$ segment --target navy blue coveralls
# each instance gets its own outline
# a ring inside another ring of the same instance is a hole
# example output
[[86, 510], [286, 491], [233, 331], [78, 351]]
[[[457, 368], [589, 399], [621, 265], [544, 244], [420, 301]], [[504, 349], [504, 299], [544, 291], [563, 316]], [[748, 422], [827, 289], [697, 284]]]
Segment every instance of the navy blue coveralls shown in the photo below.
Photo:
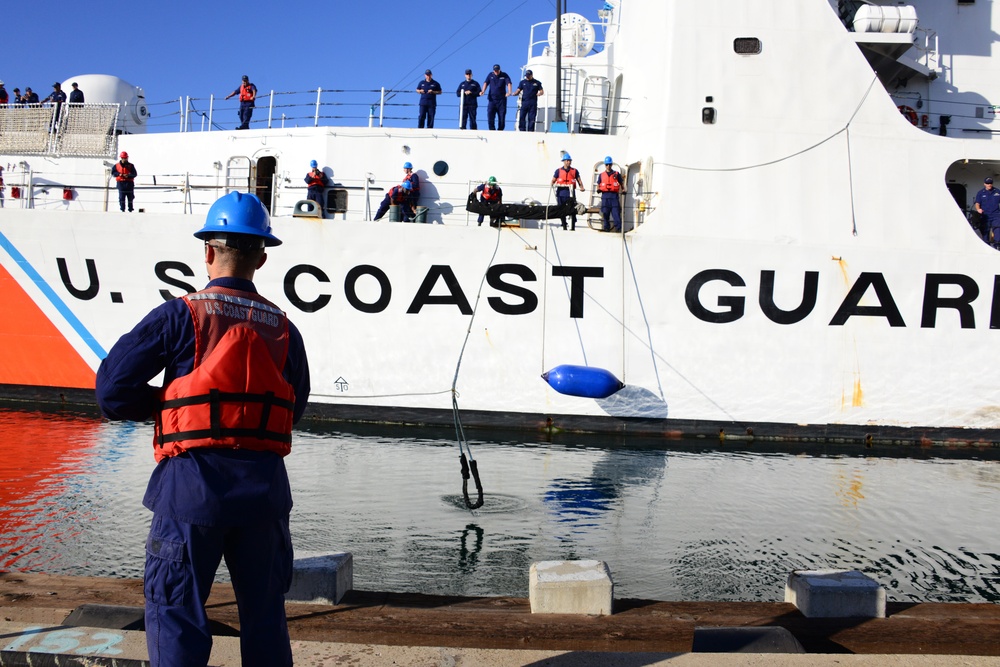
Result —
[[542, 85], [536, 78], [529, 79], [525, 78], [519, 83], [516, 92], [521, 92], [521, 106], [518, 127], [519, 131], [524, 131], [533, 132], [535, 128], [537, 109], [538, 96], [543, 90]]
[[[621, 232], [622, 224], [619, 192], [623, 184], [623, 178], [619, 172], [606, 170], [600, 174], [598, 182], [598, 189], [602, 192], [601, 209], [603, 220], [603, 231], [610, 231]], [[611, 179], [618, 184], [618, 191], [609, 190]], [[613, 227], [608, 227], [611, 220], [615, 221]]]
[[[568, 170], [563, 167], [559, 167], [554, 173], [552, 177], [558, 181], [562, 178], [560, 171], [568, 171], [573, 176], [571, 185], [561, 184], [557, 184], [556, 193], [556, 197], [557, 205], [562, 205], [575, 200], [575, 193], [577, 181], [579, 174], [578, 170], [572, 167]], [[575, 212], [571, 215], [572, 230], [575, 230], [575, 226], [577, 222], [577, 216]], [[567, 230], [567, 222], [565, 216], [561, 220], [562, 228]]]
[[457, 89], [456, 94], [461, 99], [462, 111], [460, 129], [465, 130], [468, 122], [469, 128], [473, 130], [477, 130], [477, 117], [478, 97], [481, 92], [481, 86], [473, 79], [461, 81]]
[[417, 92], [421, 93], [419, 105], [418, 128], [424, 128], [426, 123], [426, 128], [433, 128], [436, 109], [436, 97], [442, 90], [440, 84], [436, 81], [431, 79], [422, 81], [417, 85]]
[[414, 214], [413, 207], [411, 201], [412, 196], [411, 191], [407, 191], [400, 185], [395, 185], [386, 194], [381, 203], [373, 219], [377, 221], [383, 217], [393, 203], [400, 206], [401, 218], [403, 222], [410, 222]]
[[982, 211], [982, 215], [986, 222], [984, 229], [988, 230], [985, 241], [996, 247], [1000, 246], [1000, 191], [994, 187], [988, 190], [985, 187], [978, 192], [975, 198], [975, 203], [979, 204]]
[[504, 72], [491, 71], [483, 84], [483, 91], [488, 97], [488, 105], [487, 112], [489, 129], [503, 131], [505, 127], [506, 103], [507, 88], [511, 81], [509, 76]]
[[[238, 602], [242, 665], [263, 667], [290, 666], [292, 661], [283, 600], [291, 581], [293, 555], [288, 523], [292, 500], [284, 459], [276, 453], [234, 449], [199, 448], [162, 460], [153, 471], [142, 503], [154, 513], [146, 548], [144, 591], [146, 602], [145, 628], [152, 667], [183, 667], [208, 664], [213, 639], [204, 607], [219, 563], [225, 557]], [[111, 420], [149, 421], [157, 407], [157, 389], [147, 384], [163, 370], [165, 385], [194, 371], [195, 333], [190, 311], [183, 299], [173, 299], [154, 309], [114, 345], [96, 373], [96, 398], [103, 414]], [[289, 348], [283, 375], [295, 388], [294, 422], [303, 416], [310, 390], [308, 363], [300, 332], [289, 322]], [[236, 278], [218, 278], [207, 285], [257, 292], [251, 281]]]

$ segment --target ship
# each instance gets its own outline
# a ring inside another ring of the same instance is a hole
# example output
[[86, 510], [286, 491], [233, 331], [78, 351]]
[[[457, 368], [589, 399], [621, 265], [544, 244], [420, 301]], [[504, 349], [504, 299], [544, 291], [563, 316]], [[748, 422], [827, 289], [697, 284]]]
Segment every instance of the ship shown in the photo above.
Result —
[[[534, 131], [505, 130], [488, 131], [480, 104], [479, 129], [392, 127], [384, 119], [393, 99], [383, 93], [365, 124], [326, 125], [319, 95], [302, 113], [316, 121], [290, 124], [280, 99], [261, 95], [249, 130], [216, 129], [223, 100], [195, 112], [188, 102], [176, 131], [150, 132], [144, 89], [106, 74], [73, 77], [87, 93], [88, 104], [0, 109], [0, 157], [6, 189], [0, 216], [0, 292], [5, 313], [0, 348], [0, 392], [7, 400], [78, 404], [92, 403], [95, 372], [108, 349], [152, 307], [204, 286], [202, 245], [191, 239], [214, 200], [230, 192], [254, 193], [270, 211], [274, 234], [283, 241], [256, 277], [258, 289], [285, 309], [304, 335], [313, 377], [309, 414], [321, 419], [402, 423], [476, 426], [644, 435], [970, 443], [993, 446], [1000, 428], [1000, 362], [992, 343], [1000, 324], [1000, 256], [973, 203], [986, 178], [1000, 177], [999, 60], [992, 53], [1000, 6], [980, 0], [857, 1], [853, 0], [705, 0], [695, 3], [613, 0], [595, 3], [592, 15], [564, 13], [530, 27], [526, 69], [546, 83]], [[583, 177], [575, 230], [544, 213], [556, 204], [551, 178], [567, 154]], [[505, 202], [543, 213], [480, 226], [470, 194], [491, 175], [501, 183]], [[623, 176], [623, 232], [605, 232], [595, 185], [607, 157]], [[374, 221], [382, 197], [402, 179], [404, 161], [422, 178], [414, 222], [399, 222], [398, 210]], [[596, 397], [553, 385], [544, 379], [560, 367], [599, 371], [619, 380], [616, 389]], [[120, 213], [111, 169], [121, 150], [139, 164], [135, 213]], [[303, 177], [315, 159], [332, 181], [319, 202], [308, 201]]]

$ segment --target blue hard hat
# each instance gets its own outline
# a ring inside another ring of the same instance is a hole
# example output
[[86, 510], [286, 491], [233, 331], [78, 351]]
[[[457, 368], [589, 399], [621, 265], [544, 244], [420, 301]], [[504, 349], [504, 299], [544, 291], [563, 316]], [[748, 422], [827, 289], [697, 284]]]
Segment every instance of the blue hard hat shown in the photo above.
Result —
[[218, 199], [211, 207], [207, 215], [204, 227], [193, 235], [205, 241], [230, 234], [236, 234], [261, 237], [266, 247], [281, 245], [281, 241], [272, 235], [268, 212], [259, 199], [255, 195], [237, 192], [232, 192]]
[[318, 162], [315, 160], [311, 160], [310, 165], [311, 168], [315, 168], [318, 167]]
[[404, 169], [412, 169], [412, 164], [409, 162], [405, 162], [403, 166]]
[[609, 165], [613, 164], [613, 160], [610, 156], [606, 156], [604, 159], [604, 163], [605, 165]]
[[405, 181], [401, 184], [404, 190], [410, 190], [412, 189], [412, 185], [409, 181]]
[[563, 161], [570, 160], [572, 160], [571, 156], [567, 153], [565, 153], [562, 158]]

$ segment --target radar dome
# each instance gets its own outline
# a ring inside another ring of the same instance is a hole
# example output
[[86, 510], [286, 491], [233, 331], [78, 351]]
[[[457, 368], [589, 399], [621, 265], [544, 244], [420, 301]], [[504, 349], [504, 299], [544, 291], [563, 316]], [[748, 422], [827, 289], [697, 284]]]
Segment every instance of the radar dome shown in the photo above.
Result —
[[[583, 16], [573, 13], [561, 14], [561, 24], [562, 28], [561, 41], [562, 55], [572, 57], [583, 57], [590, 53], [595, 43], [595, 32], [591, 23]], [[552, 51], [555, 52], [557, 31], [556, 21], [552, 21], [548, 33], [548, 44]]]
[[61, 88], [69, 94], [71, 88], [71, 84], [75, 82], [83, 93], [87, 104], [103, 103], [108, 104], [119, 104], [118, 129], [123, 133], [132, 134], [145, 133], [149, 114], [143, 89], [133, 85], [116, 76], [95, 74], [86, 74], [65, 79]]

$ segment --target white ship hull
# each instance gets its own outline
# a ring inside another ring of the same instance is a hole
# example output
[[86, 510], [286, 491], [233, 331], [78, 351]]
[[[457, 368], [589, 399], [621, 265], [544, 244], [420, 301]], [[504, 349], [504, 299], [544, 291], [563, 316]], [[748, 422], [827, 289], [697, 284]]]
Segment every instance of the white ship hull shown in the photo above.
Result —
[[[283, 307], [303, 332], [310, 360], [316, 412], [341, 418], [446, 421], [454, 403], [475, 422], [662, 433], [838, 434], [990, 441], [1000, 422], [997, 358], [991, 344], [1000, 325], [1000, 255], [979, 237], [964, 215], [984, 177], [1000, 170], [989, 100], [998, 80], [995, 59], [958, 53], [969, 11], [996, 26], [993, 6], [945, 12], [932, 3], [914, 3], [922, 19], [936, 20], [937, 49], [912, 64], [906, 90], [874, 60], [882, 81], [856, 42], [880, 40], [849, 31], [827, 0], [681, 4], [630, 1], [617, 8], [604, 51], [571, 64], [612, 81], [607, 133], [516, 132], [329, 127], [123, 135], [118, 142], [139, 168], [136, 215], [118, 213], [113, 188], [105, 211], [106, 168], [98, 157], [16, 155], [2, 160], [31, 170], [32, 200], [8, 198], [0, 216], [0, 294], [17, 321], [32, 322], [32, 307], [45, 316], [30, 329], [8, 322], [0, 383], [10, 388], [86, 388], [105, 351], [155, 304], [205, 284], [201, 246], [191, 237], [212, 200], [232, 188], [243, 159], [258, 186], [265, 171], [275, 234], [283, 240], [256, 278], [260, 291]], [[464, 211], [466, 195], [490, 174], [500, 179], [507, 200], [555, 203], [547, 186], [564, 151], [589, 179], [607, 154], [628, 171], [625, 235], [599, 233], [581, 220], [576, 232], [562, 231], [557, 219], [491, 229]], [[428, 225], [369, 220], [385, 189], [396, 182], [405, 159], [424, 177], [420, 206], [426, 206]], [[539, 376], [560, 363], [599, 367], [614, 373], [627, 387], [605, 400], [558, 394]], [[301, 183], [309, 159], [317, 159], [346, 198], [346, 209], [321, 219], [291, 216], [304, 192]], [[929, 127], [915, 127], [897, 110], [917, 92]], [[760, 54], [734, 54], [734, 39], [759, 38]], [[542, 54], [528, 64], [541, 79], [554, 59]], [[7, 188], [30, 175], [16, 167], [6, 171]], [[966, 200], [958, 203], [948, 183], [966, 188]], [[570, 118], [570, 130], [584, 127], [581, 114]], [[946, 137], [934, 125], [949, 115]]]

